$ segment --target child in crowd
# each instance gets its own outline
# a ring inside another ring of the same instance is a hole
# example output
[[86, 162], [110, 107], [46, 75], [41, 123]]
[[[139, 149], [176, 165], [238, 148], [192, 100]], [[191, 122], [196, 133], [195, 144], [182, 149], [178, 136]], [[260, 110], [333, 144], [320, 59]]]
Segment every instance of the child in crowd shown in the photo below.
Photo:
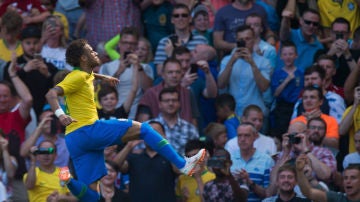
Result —
[[22, 29], [23, 20], [21, 16], [15, 11], [7, 11], [1, 18], [1, 36], [2, 36], [0, 40], [0, 59], [6, 61], [6, 62], [11, 60], [12, 52], [15, 52], [17, 57], [18, 57], [23, 54], [23, 50], [21, 44], [21, 43], [18, 38], [19, 35]]
[[239, 119], [235, 113], [235, 107], [236, 105], [234, 97], [229, 94], [225, 93], [218, 96], [217, 97], [215, 103], [216, 111], [219, 121], [221, 122], [225, 125], [227, 132], [227, 139], [229, 140], [237, 136], [237, 127], [238, 127], [240, 123]]
[[206, 6], [202, 5], [203, 4], [199, 4], [193, 9], [192, 13], [193, 17], [193, 24], [194, 28], [192, 32], [195, 35], [201, 35], [205, 37], [208, 40], [209, 44], [209, 45], [213, 46], [213, 31], [210, 29], [209, 28], [210, 24], [209, 19], [209, 15]]
[[217, 123], [212, 122], [211, 124], [210, 122], [204, 130], [204, 133], [208, 138], [209, 136], [214, 144], [214, 149], [217, 148], [219, 149], [224, 148], [227, 141], [227, 130], [225, 126], [223, 124]]
[[[209, 171], [206, 166], [205, 162], [207, 162], [206, 157], [207, 159], [208, 153], [207, 154], [204, 161], [199, 164], [199, 170], [196, 171], [193, 176], [180, 175], [177, 182], [175, 191], [177, 198], [179, 198], [183, 201], [198, 201], [198, 202], [202, 201], [201, 198], [204, 188], [204, 184], [209, 181], [215, 179], [215, 174]], [[205, 143], [197, 139], [193, 139], [188, 141], [185, 146], [185, 155], [189, 157], [196, 155], [200, 150], [200, 149], [205, 147]]]
[[286, 41], [282, 43], [281, 52], [280, 50], [281, 58], [284, 63], [284, 67], [275, 71], [271, 79], [271, 87], [273, 94], [276, 99], [276, 106], [272, 113], [272, 127], [273, 129], [272, 134], [275, 136], [280, 135], [286, 132], [288, 125], [290, 121], [294, 106], [297, 100], [304, 85], [304, 74], [293, 64], [297, 57], [297, 52], [296, 47], [294, 43], [290, 41]]
[[[116, 108], [116, 106], [118, 102], [118, 93], [116, 89], [115, 88], [108, 85], [101, 85], [100, 89], [98, 93], [98, 99], [101, 106], [101, 109], [97, 109], [98, 113], [99, 119], [106, 120], [110, 119], [127, 118], [129, 114], [130, 109], [135, 98], [137, 92], [139, 80], [137, 79], [133, 79], [131, 89], [129, 94], [124, 103], [118, 108]], [[133, 68], [133, 74], [134, 78], [136, 78], [138, 74], [138, 70], [135, 68]]]

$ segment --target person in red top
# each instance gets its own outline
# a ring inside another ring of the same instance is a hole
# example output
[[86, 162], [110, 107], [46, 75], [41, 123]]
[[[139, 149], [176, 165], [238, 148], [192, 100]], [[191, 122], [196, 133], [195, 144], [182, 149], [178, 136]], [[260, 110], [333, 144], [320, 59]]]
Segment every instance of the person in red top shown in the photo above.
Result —
[[6, 0], [1, 4], [0, 9], [0, 16], [1, 16], [8, 10], [14, 10], [18, 12], [23, 18], [24, 23], [25, 25], [29, 24], [38, 23], [42, 23], [50, 14], [50, 12], [45, 9], [41, 4], [40, 0]]
[[[27, 87], [17, 75], [15, 70], [16, 56], [14, 53], [8, 71], [12, 84], [4, 80], [0, 81], [0, 128], [3, 132], [5, 137], [9, 142], [9, 154], [17, 158], [18, 164], [18, 168], [16, 171], [15, 181], [13, 183], [14, 189], [13, 196], [23, 196], [24, 192], [26, 197], [26, 192], [24, 188], [18, 188], [17, 184], [24, 186], [21, 180], [23, 175], [26, 171], [25, 163], [24, 159], [20, 157], [19, 153], [19, 149], [21, 144], [25, 139], [25, 127], [31, 121], [30, 114], [30, 110], [32, 106], [33, 99]], [[16, 94], [19, 96], [20, 100], [18, 104], [14, 108], [12, 103]], [[23, 193], [19, 193], [16, 191], [21, 191], [22, 189]], [[15, 201], [24, 201], [22, 200], [14, 200]]]

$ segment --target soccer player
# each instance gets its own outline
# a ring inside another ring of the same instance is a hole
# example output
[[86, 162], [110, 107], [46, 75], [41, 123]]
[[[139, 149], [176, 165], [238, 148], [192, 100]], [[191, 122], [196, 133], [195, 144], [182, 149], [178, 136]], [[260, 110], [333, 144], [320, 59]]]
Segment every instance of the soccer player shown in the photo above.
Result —
[[[74, 70], [66, 76], [64, 80], [58, 84], [47, 93], [46, 97], [53, 111], [63, 125], [66, 126], [65, 139], [78, 179], [71, 178], [68, 168], [61, 169], [59, 176], [61, 182], [67, 185], [72, 194], [78, 197], [80, 201], [98, 201], [99, 197], [97, 190], [97, 183], [107, 172], [104, 162], [104, 158], [103, 151], [105, 147], [116, 144], [123, 143], [136, 139], [142, 139], [151, 147], [170, 161], [184, 173], [188, 175], [192, 175], [198, 166], [197, 164], [203, 161], [205, 154], [205, 149], [200, 150], [195, 156], [188, 158], [183, 158], [178, 155], [166, 140], [162, 137], [148, 124], [125, 119], [107, 120], [98, 120], [95, 102], [94, 101], [94, 87], [93, 82], [94, 78], [103, 80], [115, 85], [119, 81], [112, 77], [93, 73], [93, 68], [100, 66], [100, 60], [86, 40], [79, 39], [71, 43], [67, 49], [66, 54], [66, 62], [74, 67]], [[66, 115], [58, 103], [58, 96], [64, 96], [66, 105], [67, 113]]]

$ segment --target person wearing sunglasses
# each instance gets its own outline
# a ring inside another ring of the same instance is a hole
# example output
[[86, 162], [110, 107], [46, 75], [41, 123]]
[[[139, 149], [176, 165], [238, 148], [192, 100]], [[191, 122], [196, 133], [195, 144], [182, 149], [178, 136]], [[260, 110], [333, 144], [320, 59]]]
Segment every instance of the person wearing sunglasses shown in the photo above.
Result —
[[208, 44], [208, 40], [204, 36], [198, 35], [193, 35], [191, 28], [192, 17], [190, 16], [190, 12], [189, 8], [184, 4], [180, 3], [174, 5], [172, 13], [171, 22], [174, 26], [174, 33], [168, 36], [161, 39], [158, 44], [155, 55], [154, 62], [156, 66], [158, 75], [161, 75], [163, 63], [167, 58], [172, 56], [172, 53], [175, 47], [180, 46], [184, 46], [191, 51], [199, 44]]
[[[280, 30], [279, 34], [280, 36], [280, 41], [285, 41], [290, 40], [294, 42], [297, 48], [298, 52], [298, 56], [295, 62], [295, 66], [299, 68], [302, 72], [308, 67], [312, 65], [314, 56], [319, 49], [323, 49], [323, 45], [321, 43], [317, 38], [316, 34], [320, 25], [319, 23], [320, 19], [320, 15], [316, 10], [310, 9], [304, 11], [299, 21], [300, 27], [297, 29], [291, 29], [291, 20], [295, 14], [291, 11], [284, 9], [282, 13], [282, 18]], [[278, 56], [278, 62], [277, 66], [281, 68], [281, 67], [285, 66]]]
[[26, 187], [29, 198], [29, 201], [47, 201], [48, 197], [52, 198], [56, 195], [59, 200], [74, 201], [78, 201], [70, 192], [66, 186], [63, 186], [59, 183], [58, 174], [60, 172], [60, 168], [55, 165], [54, 162], [57, 156], [57, 149], [55, 144], [51, 141], [45, 140], [40, 143], [39, 146], [35, 146], [31, 147], [29, 154], [30, 159], [30, 168], [29, 166], [28, 171], [24, 176], [24, 183]]

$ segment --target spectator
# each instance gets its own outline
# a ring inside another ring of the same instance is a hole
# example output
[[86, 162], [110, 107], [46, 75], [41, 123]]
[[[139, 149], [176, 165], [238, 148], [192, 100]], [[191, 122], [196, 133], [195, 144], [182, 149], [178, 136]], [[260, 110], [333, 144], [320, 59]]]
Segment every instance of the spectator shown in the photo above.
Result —
[[351, 35], [351, 29], [349, 21], [342, 17], [338, 17], [333, 21], [331, 25], [330, 40], [330, 44], [328, 49], [324, 49], [318, 50], [315, 56], [315, 60], [322, 54], [326, 54], [330, 56], [335, 60], [336, 68], [336, 73], [333, 78], [334, 84], [340, 87], [343, 87], [346, 80], [351, 71], [356, 69], [356, 59], [358, 58], [359, 54], [356, 55], [354, 51], [350, 51], [349, 47]]
[[213, 46], [213, 31], [210, 29], [209, 28], [210, 23], [209, 20], [209, 16], [207, 7], [203, 4], [199, 4], [193, 9], [192, 14], [192, 21], [193, 27], [192, 34], [197, 35], [201, 35], [205, 37], [208, 41], [209, 46]]
[[[218, 10], [215, 16], [214, 29], [214, 44], [216, 49], [222, 51], [226, 54], [233, 50], [236, 46], [236, 41], [239, 40], [237, 28], [245, 24], [245, 18], [250, 14], [255, 13], [261, 16], [264, 21], [265, 29], [267, 28], [266, 11], [261, 6], [257, 4], [253, 1], [247, 0], [246, 1], [240, 0], [234, 0], [232, 3], [225, 6]], [[251, 44], [252, 46], [255, 44]]]
[[[254, 138], [253, 146], [256, 150], [256, 151], [260, 152], [269, 156], [271, 156], [277, 153], [277, 151], [275, 143], [273, 139], [260, 133], [260, 131], [263, 125], [263, 118], [264, 116], [261, 110], [258, 106], [254, 105], [248, 105], [244, 110], [241, 120], [242, 123], [250, 123], [255, 127], [256, 131], [254, 135], [255, 139]], [[233, 153], [239, 150], [239, 138], [238, 129], [240, 128], [237, 128], [237, 136], [228, 141], [225, 147], [230, 153]]]
[[108, 202], [106, 201], [117, 202], [119, 201], [124, 202], [128, 202], [130, 201], [130, 197], [122, 191], [118, 189], [114, 186], [115, 184], [116, 177], [118, 172], [118, 167], [115, 162], [109, 161], [105, 161], [105, 164], [108, 174], [100, 179], [100, 188], [101, 196], [99, 201], [102, 202]]
[[[321, 180], [328, 182], [330, 179], [333, 172], [336, 171], [336, 160], [334, 156], [330, 150], [322, 146], [316, 146], [310, 139], [310, 124], [306, 129], [306, 125], [300, 122], [293, 122], [289, 127], [288, 133], [283, 134], [282, 147], [282, 151], [279, 155], [279, 161], [286, 162], [284, 161], [290, 160], [294, 161], [300, 154], [305, 154], [311, 159], [311, 163], [313, 170], [316, 179]], [[311, 128], [319, 126], [311, 125]]]
[[[120, 166], [122, 172], [128, 172], [130, 176], [130, 194], [132, 202], [141, 202], [145, 201], [152, 202], [176, 202], [175, 191], [175, 182], [176, 174], [178, 171], [171, 163], [147, 145], [145, 150], [141, 154], [130, 153], [133, 148], [140, 142], [138, 141], [131, 141], [119, 152], [115, 158], [115, 160]], [[160, 123], [155, 121], [150, 121], [149, 124], [166, 139], [164, 126]]]
[[66, 69], [70, 70], [74, 69], [70, 65], [66, 63], [65, 59], [66, 45], [67, 47], [66, 40], [64, 33], [64, 26], [58, 17], [51, 15], [45, 20], [42, 26], [41, 43], [42, 47], [41, 48], [41, 55], [45, 60], [46, 62], [51, 63], [55, 66], [60, 70]]
[[174, 48], [178, 46], [185, 46], [191, 51], [199, 44], [209, 44], [206, 38], [200, 35], [191, 35], [191, 28], [190, 24], [191, 22], [190, 9], [184, 4], [180, 3], [173, 6], [172, 16], [171, 21], [174, 26], [175, 31], [173, 35], [168, 36], [161, 39], [158, 44], [155, 55], [154, 62], [157, 66], [157, 72], [160, 76], [162, 72], [163, 63], [167, 58], [172, 56]]
[[311, 187], [308, 181], [304, 175], [304, 169], [307, 159], [306, 155], [300, 155], [296, 160], [296, 166], [298, 179], [298, 183], [300, 187], [303, 194], [310, 199], [314, 201], [334, 202], [345, 201], [355, 201], [360, 200], [360, 179], [359, 181], [360, 175], [360, 170], [359, 166], [350, 166], [346, 168], [343, 174], [344, 179], [343, 184], [345, 191], [345, 193], [329, 191], [325, 192]]
[[286, 131], [292, 115], [294, 106], [297, 100], [304, 85], [304, 78], [303, 73], [293, 64], [297, 56], [297, 52], [296, 47], [294, 43], [290, 41], [282, 42], [282, 46], [280, 50], [281, 58], [284, 62], [284, 67], [276, 70], [272, 76], [271, 81], [271, 87], [273, 94], [276, 99], [276, 105], [272, 112], [273, 118], [272, 131], [272, 135], [278, 137]]
[[346, 109], [344, 113], [341, 121], [339, 125], [339, 134], [344, 137], [347, 137], [348, 141], [349, 141], [345, 148], [344, 147], [344, 152], [345, 154], [350, 153], [352, 153], [356, 151], [355, 141], [354, 140], [355, 134], [360, 128], [359, 122], [358, 122], [356, 117], [359, 117], [360, 110], [359, 106], [360, 100], [360, 86], [358, 86], [354, 89], [353, 94], [354, 100], [353, 104]]
[[[288, 10], [284, 10], [282, 13], [282, 18], [280, 32], [280, 40], [283, 41], [290, 40], [294, 42], [297, 48], [297, 52], [298, 56], [295, 61], [295, 65], [299, 70], [304, 71], [308, 67], [312, 65], [314, 56], [317, 50], [323, 49], [323, 45], [319, 42], [316, 36], [317, 31], [319, 26], [320, 16], [316, 10], [309, 9], [304, 11], [299, 21], [301, 27], [297, 29], [291, 29], [291, 25], [290, 20], [295, 14]], [[280, 61], [278, 61], [278, 68], [285, 65]]]
[[147, 90], [144, 94], [139, 103], [137, 116], [141, 116], [145, 115], [149, 117], [156, 117], [160, 114], [159, 103], [159, 94], [163, 88], [176, 88], [180, 95], [180, 101], [181, 109], [179, 113], [180, 118], [185, 120], [191, 123], [196, 123], [196, 119], [194, 118], [193, 113], [197, 111], [195, 104], [196, 103], [192, 104], [192, 97], [191, 91], [185, 88], [180, 85], [182, 72], [181, 69], [181, 65], [179, 61], [175, 59], [170, 58], [163, 63], [164, 67], [162, 71], [163, 82]]
[[68, 36], [73, 39], [75, 39], [76, 37], [80, 37], [82, 36], [76, 33], [75, 34], [75, 30], [77, 23], [79, 20], [83, 12], [83, 10], [80, 6], [78, 1], [56, 0], [56, 5], [55, 12], [61, 13], [66, 16], [67, 21], [68, 19], [69, 29], [69, 34]]
[[66, 146], [65, 141], [63, 137], [64, 129], [60, 124], [57, 118], [51, 110], [49, 105], [44, 106], [44, 110], [40, 116], [39, 124], [33, 132], [30, 137], [26, 139], [20, 148], [20, 155], [24, 157], [28, 157], [31, 147], [35, 146], [39, 146], [42, 141], [49, 141], [56, 145], [58, 153], [62, 155], [58, 155], [53, 164], [58, 167], [63, 167], [68, 165], [69, 161], [69, 153]]
[[269, 185], [270, 179], [270, 170], [274, 163], [270, 156], [255, 149], [253, 145], [256, 138], [257, 129], [250, 123], [246, 123], [242, 122], [237, 130], [238, 134], [238, 139], [239, 149], [229, 152], [233, 163], [231, 167], [231, 171], [235, 178], [240, 178], [244, 183], [248, 184], [250, 191], [248, 197], [248, 201], [261, 201], [261, 199], [270, 196], [270, 189]]
[[[53, 64], [44, 61], [44, 60], [38, 52], [38, 46], [40, 45], [41, 31], [37, 26], [33, 25], [29, 25], [21, 31], [21, 46], [23, 50], [23, 54], [17, 58], [17, 66], [18, 70], [17, 73], [22, 81], [23, 81], [30, 91], [33, 98], [33, 107], [36, 113], [36, 118], [38, 119], [46, 102], [45, 95], [49, 89], [53, 87], [53, 79], [58, 70]], [[10, 80], [9, 75], [5, 73], [5, 79]], [[9, 62], [6, 67], [8, 69]]]
[[148, 51], [155, 53], [159, 42], [162, 38], [167, 36], [173, 33], [174, 28], [171, 21], [173, 7], [172, 3], [166, 0], [151, 0], [149, 1], [142, 1], [140, 5], [142, 12], [142, 23], [143, 21], [145, 31], [144, 36], [150, 41], [152, 49]]
[[[46, 201], [47, 197], [55, 192], [59, 192], [58, 200], [77, 201], [77, 200], [70, 192], [65, 186], [60, 186], [58, 175], [60, 171], [60, 168], [54, 165], [54, 161], [57, 155], [56, 147], [54, 143], [50, 141], [44, 141], [39, 144], [39, 147], [33, 146], [30, 150], [31, 153], [29, 154], [31, 159], [30, 166], [27, 173], [23, 177], [25, 185], [28, 191], [29, 199], [31, 201]], [[35, 164], [38, 163], [38, 166]]]
[[[180, 175], [177, 182], [175, 191], [177, 196], [181, 202], [192, 201], [199, 202], [203, 201], [204, 184], [211, 180], [215, 180], [215, 174], [209, 171], [206, 166], [206, 160], [199, 164], [198, 165], [198, 169], [192, 177], [185, 175]], [[185, 155], [189, 157], [193, 156], [202, 148], [204, 148], [204, 143], [197, 139], [192, 139], [187, 142], [185, 146]], [[208, 157], [208, 152], [207, 155]]]
[[[236, 39], [239, 41], [245, 42], [245, 47], [239, 47], [235, 49], [231, 55], [225, 57], [221, 62], [221, 67], [218, 79], [218, 85], [219, 89], [228, 88], [228, 92], [236, 99], [236, 108], [235, 112], [239, 117], [243, 113], [243, 109], [250, 104], [256, 104], [261, 108], [266, 117], [268, 113], [266, 109], [262, 94], [269, 87], [269, 83], [271, 71], [271, 67], [267, 59], [253, 51], [255, 39], [254, 32], [251, 27], [245, 25], [238, 28], [236, 34]], [[243, 82], [238, 82], [240, 80]]]
[[64, 27], [64, 33], [66, 40], [69, 40], [69, 24], [67, 18], [63, 13], [56, 11], [55, 10], [56, 5], [58, 1], [56, 0], [40, 0], [42, 7], [45, 7], [46, 9], [50, 14], [55, 16], [59, 18]]
[[277, 172], [276, 183], [278, 187], [278, 193], [276, 196], [268, 197], [261, 201], [264, 202], [278, 202], [287, 201], [306, 202], [311, 202], [311, 200], [298, 196], [298, 195], [294, 190], [295, 187], [297, 183], [297, 179], [296, 170], [294, 166], [287, 164], [285, 164], [279, 168]]
[[343, 168], [346, 169], [349, 165], [354, 164], [360, 164], [360, 131], [356, 131], [358, 132], [356, 134], [355, 132], [354, 139], [356, 151], [345, 156], [344, 160], [343, 161]]
[[225, 125], [227, 132], [227, 139], [230, 140], [238, 135], [237, 134], [237, 127], [238, 127], [240, 123], [240, 119], [235, 113], [235, 104], [236, 106], [235, 100], [233, 96], [227, 93], [225, 93], [217, 96], [216, 101], [215, 103], [217, 116], [219, 120], [220, 121]]
[[9, 142], [2, 136], [4, 135], [0, 129], [0, 178], [0, 182], [4, 187], [3, 197], [2, 195], [0, 198], [1, 200], [5, 201], [9, 200], [12, 195], [12, 181], [15, 175], [15, 172], [17, 168], [17, 162], [14, 156], [10, 156], [8, 148]]
[[184, 154], [185, 148], [186, 143], [190, 140], [199, 138], [198, 132], [194, 125], [179, 117], [179, 111], [182, 106], [180, 102], [180, 96], [178, 91], [174, 88], [165, 88], [160, 91], [159, 97], [159, 107], [160, 111], [159, 116], [154, 119], [153, 120], [161, 123], [164, 127], [166, 136], [169, 142], [179, 154]]
[[[9, 140], [9, 153], [16, 158], [18, 163], [18, 167], [16, 170], [15, 180], [13, 182], [14, 190], [12, 199], [15, 201], [22, 201], [27, 200], [26, 190], [22, 182], [22, 176], [26, 171], [25, 163], [24, 159], [20, 157], [19, 151], [20, 145], [24, 142], [25, 138], [25, 127], [31, 121], [30, 115], [30, 111], [32, 104], [33, 99], [27, 87], [18, 76], [15, 69], [16, 61], [16, 55], [14, 54], [11, 61], [8, 71], [11, 80], [13, 84], [13, 86], [9, 83], [5, 81], [0, 81], [0, 94], [2, 98], [0, 102], [0, 127], [5, 135], [5, 139]], [[10, 111], [13, 103], [12, 97], [17, 94], [20, 98], [19, 105], [15, 111]]]
[[119, 107], [117, 107], [118, 99], [119, 99], [118, 92], [114, 87], [107, 85], [102, 84], [101, 88], [98, 93], [98, 99], [102, 108], [101, 109], [97, 109], [98, 113], [99, 119], [107, 120], [109, 119], [128, 118], [130, 110], [131, 107], [135, 97], [138, 90], [138, 86], [139, 80], [138, 75], [138, 71], [136, 68], [132, 68], [133, 72], [132, 83], [130, 91], [123, 104]]
[[[181, 64], [182, 68], [182, 78], [181, 85], [186, 88], [189, 88], [194, 96], [197, 106], [204, 112], [205, 109], [201, 106], [201, 99], [206, 99], [215, 98], [217, 94], [217, 87], [216, 82], [210, 70], [208, 62], [204, 60], [194, 60], [191, 58], [192, 54], [186, 47], [181, 46], [175, 48], [173, 52], [173, 57], [178, 60]], [[200, 131], [205, 127], [204, 121], [206, 114], [201, 112], [197, 119], [197, 124]], [[205, 78], [199, 76], [199, 69], [205, 74]], [[190, 64], [191, 61], [194, 61], [194, 63]]]
[[20, 43], [18, 36], [20, 34], [23, 23], [23, 21], [21, 17], [17, 12], [13, 11], [7, 11], [1, 18], [1, 34], [2, 36], [0, 40], [0, 59], [6, 61], [6, 62], [10, 61], [12, 56], [12, 52], [15, 52], [17, 57], [23, 54], [23, 51], [22, 46], [19, 45]]
[[211, 139], [214, 144], [214, 148], [217, 149], [223, 149], [228, 139], [227, 138], [227, 128], [222, 124], [213, 122], [207, 125], [207, 126], [204, 130], [204, 134]]
[[17, 0], [4, 0], [1, 5], [0, 8], [0, 16], [6, 15], [4, 13], [8, 11], [9, 10], [18, 12], [21, 16], [25, 25], [42, 23], [45, 19], [47, 17], [50, 15], [49, 11], [42, 7], [41, 2], [38, 0], [31, 0], [27, 1]]
[[220, 163], [220, 167], [208, 165], [213, 171], [217, 177], [215, 179], [207, 182], [204, 186], [203, 197], [204, 201], [210, 202], [229, 201], [246, 202], [249, 189], [245, 184], [240, 185], [231, 173], [230, 170], [232, 163], [229, 152], [223, 149], [219, 148], [214, 151], [214, 155], [209, 159]]
[[[345, 110], [345, 103], [341, 96], [333, 92], [326, 90], [324, 84], [326, 73], [324, 69], [318, 65], [313, 65], [305, 70], [304, 77], [305, 81], [304, 82], [304, 87], [313, 86], [319, 88], [323, 92], [324, 96], [324, 100], [321, 104], [321, 112], [330, 116], [336, 119], [339, 124], [342, 116]], [[304, 111], [304, 104], [302, 100], [298, 99], [299, 100], [295, 103], [294, 110], [292, 115], [292, 119], [296, 117], [301, 115]]]
[[[264, 35], [265, 29], [265, 25], [262, 18], [259, 14], [254, 13], [249, 15], [248, 15], [245, 20], [245, 24], [249, 26], [253, 29], [255, 36], [254, 48], [252, 49], [258, 54], [265, 57], [267, 59], [268, 59], [272, 68], [271, 71], [271, 76], [273, 72], [275, 67], [276, 61], [276, 50], [274, 46], [263, 40], [260, 38]], [[263, 93], [263, 97], [267, 111], [271, 111], [270, 110], [272, 106], [274, 97], [273, 96], [271, 90], [271, 88], [269, 88]], [[268, 128], [268, 118], [266, 115], [264, 122], [264, 127]], [[264, 3], [262, 3], [266, 5], [268, 4]]]
[[338, 148], [338, 141], [339, 137], [338, 124], [335, 118], [332, 117], [325, 114], [321, 111], [320, 107], [324, 99], [324, 97], [321, 89], [311, 86], [307, 86], [309, 87], [305, 87], [303, 93], [302, 98], [304, 110], [305, 112], [301, 115], [293, 119], [292, 119], [290, 123], [293, 123], [299, 121], [304, 122], [302, 123], [307, 124], [308, 120], [315, 117], [321, 117], [325, 122], [327, 127], [326, 132], [326, 136], [323, 141], [324, 146], [332, 147], [334, 148]]
[[325, 89], [325, 91], [328, 91], [333, 92], [339, 95], [344, 99], [344, 91], [343, 87], [336, 86], [333, 81], [333, 78], [336, 74], [337, 70], [336, 68], [334, 59], [330, 56], [326, 55], [320, 55], [317, 60], [317, 64], [324, 69], [326, 73], [323, 81], [323, 85]]
[[[213, 77], [215, 81], [216, 82], [217, 82], [218, 72], [218, 65], [216, 51], [213, 47], [205, 44], [201, 44], [196, 46], [194, 50], [191, 51], [191, 57], [190, 64], [195, 63], [202, 60], [207, 62], [209, 66], [209, 70]], [[199, 108], [200, 113], [202, 116], [203, 120], [203, 124], [202, 128], [206, 127], [210, 122], [214, 122], [217, 121], [215, 106], [215, 98], [208, 98], [201, 96], [200, 95]], [[198, 67], [198, 77], [204, 79], [202, 80], [206, 80], [207, 79], [205, 78], [210, 76], [204, 72], [201, 68], [199, 69]]]
[[[120, 107], [131, 94], [132, 87], [134, 78], [139, 83], [135, 98], [131, 105], [130, 113], [129, 114], [129, 118], [133, 118], [135, 117], [137, 105], [142, 96], [144, 91], [152, 86], [153, 79], [152, 70], [150, 66], [146, 64], [142, 64], [138, 56], [135, 52], [138, 46], [139, 34], [137, 28], [133, 27], [126, 27], [120, 32], [121, 38], [118, 44], [120, 56], [120, 58], [114, 60], [108, 63], [104, 64], [100, 67], [99, 73], [107, 75], [112, 76], [119, 79], [120, 81], [116, 87], [118, 92], [118, 102], [116, 107]], [[134, 69], [137, 69], [138, 78], [136, 74], [134, 76]], [[110, 56], [111, 58], [111, 53], [107, 52]], [[116, 52], [115, 50], [111, 50]]]
[[[336, 18], [343, 17], [350, 22], [351, 26], [352, 29], [348, 31], [350, 32], [354, 31], [356, 27], [360, 25], [360, 3], [357, 1], [352, 0], [346, 1], [346, 6], [342, 6], [338, 4], [334, 4], [327, 1], [322, 0], [318, 0], [317, 3], [318, 8], [320, 13], [321, 25], [325, 28], [330, 29], [331, 25], [336, 19]], [[328, 12], [330, 10], [333, 12]]]

